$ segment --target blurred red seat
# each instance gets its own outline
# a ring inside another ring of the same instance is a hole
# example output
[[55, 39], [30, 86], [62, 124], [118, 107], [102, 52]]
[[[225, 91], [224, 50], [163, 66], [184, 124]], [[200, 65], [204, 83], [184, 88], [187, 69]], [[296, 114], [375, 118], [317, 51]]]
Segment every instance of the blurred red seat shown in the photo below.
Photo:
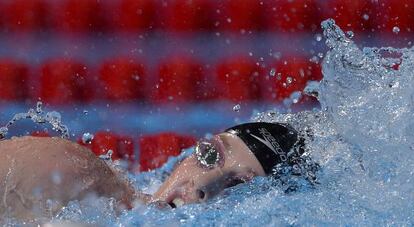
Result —
[[292, 57], [284, 58], [278, 61], [271, 64], [262, 80], [262, 85], [263, 99], [266, 100], [281, 102], [286, 98], [289, 98], [292, 93], [296, 91], [301, 92], [306, 87], [307, 81], [312, 80], [321, 80], [321, 75], [319, 65], [311, 62], [308, 59], [297, 56], [299, 57]]
[[116, 160], [120, 159], [120, 156], [118, 152], [118, 136], [113, 133], [109, 132], [105, 132], [101, 131], [94, 134], [94, 138], [91, 142], [91, 148], [92, 150], [97, 156], [104, 155], [108, 154], [109, 150], [112, 150], [112, 160]]
[[266, 19], [266, 23], [267, 29], [271, 31], [286, 32], [313, 32], [320, 28], [321, 19], [318, 7], [316, 0], [296, 0], [292, 1], [284, 0], [272, 0], [268, 1], [264, 1], [265, 8], [266, 8], [264, 13]]
[[158, 6], [156, 1], [152, 0], [122, 0], [118, 1], [115, 1], [110, 4], [106, 4], [107, 7], [113, 7], [113, 8], [106, 10], [111, 18], [108, 18], [112, 27], [112, 30], [120, 31], [131, 32], [143, 31], [153, 29], [156, 24], [156, 19], [155, 14]]
[[414, 31], [414, 2], [411, 0], [385, 0], [375, 5], [377, 10], [376, 15], [374, 22], [376, 28], [381, 32], [400, 34], [412, 34]]
[[4, 24], [5, 18], [5, 9], [6, 11], [5, 7], [6, 9], [5, 5], [6, 5], [4, 2], [0, 1], [0, 30], [1, 32], [4, 28], [5, 22]]
[[81, 138], [77, 141], [80, 145], [88, 147], [96, 156], [107, 155], [110, 150], [112, 151], [112, 157], [111, 155], [112, 160], [117, 160], [121, 159], [127, 161], [130, 166], [136, 161], [135, 157], [135, 153], [133, 139], [127, 136], [117, 135], [110, 132], [101, 131], [95, 133], [93, 138], [90, 143], [84, 143]]
[[160, 167], [167, 161], [170, 156], [176, 156], [180, 154], [182, 149], [190, 147], [194, 145], [196, 141], [194, 137], [188, 136], [184, 136], [173, 133], [161, 133], [154, 135], [148, 135], [144, 136], [139, 139], [140, 163], [140, 171], [148, 171]]
[[218, 90], [219, 98], [226, 99], [234, 102], [258, 100], [260, 97], [260, 82], [261, 70], [254, 61], [248, 58], [242, 57], [237, 57], [224, 60], [216, 66], [216, 87]]
[[40, 88], [39, 95], [42, 101], [52, 104], [69, 104], [75, 102], [87, 102], [94, 98], [92, 87], [97, 85], [96, 83], [92, 83], [87, 67], [81, 63], [73, 60], [63, 59], [55, 59], [48, 61], [41, 66], [40, 73]]
[[359, 31], [372, 32], [373, 27], [373, 23], [376, 19], [375, 18], [375, 5], [379, 4], [372, 1], [360, 0], [355, 0], [351, 1], [347, 0], [333, 0], [323, 2], [322, 8], [324, 17], [326, 17], [322, 19], [333, 18], [340, 27], [345, 31], [351, 30], [354, 31]]
[[29, 135], [36, 137], [50, 137], [50, 134], [48, 132], [44, 131], [35, 131], [33, 132]]
[[217, 3], [215, 10], [217, 18], [220, 18], [216, 22], [216, 27], [228, 31], [241, 32], [245, 32], [263, 30], [265, 25], [264, 16], [264, 5], [262, 1], [252, 0], [225, 0]]
[[11, 101], [24, 101], [28, 97], [29, 93], [28, 78], [29, 80], [28, 72], [28, 68], [25, 64], [20, 62], [7, 59], [0, 59], [0, 100]]
[[103, 4], [104, 1], [96, 0], [63, 0], [54, 2], [56, 8], [53, 14], [53, 25], [55, 29], [60, 31], [67, 32], [96, 32], [105, 31], [107, 23], [105, 15], [107, 12], [104, 11], [105, 8]]
[[132, 138], [128, 136], [119, 136], [118, 140], [118, 144], [117, 151], [121, 159], [131, 161], [129, 162], [133, 162], [136, 160], [135, 156], [134, 143]]
[[161, 103], [184, 103], [193, 101], [203, 99], [204, 95], [201, 88], [205, 83], [204, 69], [202, 64], [191, 58], [180, 56], [175, 56], [166, 61], [158, 66], [158, 77], [156, 83], [152, 88], [152, 93], [151, 97], [154, 102]]
[[106, 98], [111, 100], [124, 101], [129, 101], [144, 98], [144, 88], [146, 80], [146, 69], [143, 64], [138, 62], [137, 60], [126, 58], [116, 58], [114, 59], [108, 60], [103, 63], [100, 68], [100, 79], [104, 86], [104, 93]]
[[161, 5], [160, 8], [161, 13], [159, 14], [160, 20], [160, 26], [165, 28], [171, 31], [190, 32], [208, 30], [212, 29], [214, 26], [214, 19], [213, 2], [210, 0], [176, 0], [174, 1], [168, 1]]
[[50, 21], [50, 8], [47, 0], [33, 0], [29, 1], [25, 0], [13, 0], [5, 4], [4, 16], [6, 27], [13, 31], [28, 31], [32, 32], [37, 31], [43, 31], [48, 28]]

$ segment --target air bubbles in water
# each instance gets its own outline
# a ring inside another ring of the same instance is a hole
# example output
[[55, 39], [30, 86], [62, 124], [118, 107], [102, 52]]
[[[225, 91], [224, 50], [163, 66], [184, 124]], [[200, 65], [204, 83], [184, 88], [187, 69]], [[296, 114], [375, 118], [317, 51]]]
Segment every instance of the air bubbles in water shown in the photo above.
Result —
[[82, 142], [85, 144], [91, 144], [92, 141], [94, 137], [94, 135], [88, 132], [87, 132], [83, 134], [82, 137]]
[[240, 104], [235, 104], [237, 105], [233, 106], [233, 111], [238, 112], [239, 112], [241, 108]]

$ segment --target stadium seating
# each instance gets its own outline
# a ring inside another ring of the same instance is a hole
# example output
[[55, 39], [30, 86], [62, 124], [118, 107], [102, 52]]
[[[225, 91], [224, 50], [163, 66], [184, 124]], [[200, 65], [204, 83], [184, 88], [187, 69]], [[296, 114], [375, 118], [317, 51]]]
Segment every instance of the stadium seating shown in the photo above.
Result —
[[9, 101], [25, 101], [26, 98], [28, 98], [29, 92], [28, 80], [29, 78], [28, 71], [28, 67], [23, 63], [15, 60], [9, 59], [0, 59], [0, 100]]
[[[271, 0], [265, 1], [249, 0], [62, 0], [0, 1], [0, 107], [4, 110], [12, 109], [20, 113], [22, 108], [38, 100], [53, 108], [64, 108], [78, 134], [80, 129], [79, 109], [83, 108], [91, 110], [104, 106], [108, 110], [117, 105], [129, 110], [116, 117], [145, 122], [127, 129], [133, 132], [129, 135], [111, 132], [101, 131], [100, 120], [109, 118], [96, 114], [87, 120], [98, 127], [91, 144], [81, 144], [90, 148], [96, 155], [103, 155], [113, 149], [112, 158], [127, 160], [132, 167], [139, 162], [141, 172], [160, 167], [169, 157], [178, 155], [182, 149], [192, 146], [195, 142], [195, 138], [186, 134], [201, 136], [208, 132], [221, 129], [208, 127], [214, 119], [204, 122], [201, 117], [205, 109], [213, 106], [215, 111], [231, 110], [234, 104], [259, 106], [263, 103], [278, 107], [289, 99], [293, 92], [301, 92], [310, 80], [322, 80], [320, 59], [326, 50], [321, 39], [320, 21], [331, 17], [346, 31], [354, 31], [359, 40], [374, 46], [379, 42], [393, 43], [400, 38], [404, 45], [411, 45], [414, 29], [414, 3], [410, 0], [383, 0], [379, 1], [359, 0]], [[178, 129], [177, 123], [172, 126], [164, 123], [166, 128], [147, 126], [155, 121], [151, 114], [164, 114], [163, 109], [171, 107], [179, 114], [187, 114], [178, 107], [199, 108], [197, 117], [189, 116], [187, 120], [201, 127], [190, 131], [186, 125]], [[317, 104], [316, 98], [303, 95], [295, 105]], [[37, 129], [32, 136], [49, 136], [48, 132]], [[232, 111], [234, 118], [240, 116]]]
[[100, 76], [100, 80], [103, 84], [103, 93], [105, 98], [109, 100], [118, 101], [132, 101], [140, 99], [143, 99], [144, 95], [145, 86], [145, 82], [147, 78], [145, 66], [141, 63], [134, 59], [128, 58], [116, 58], [107, 60], [101, 65], [99, 72]]
[[86, 102], [92, 100], [94, 96], [92, 87], [94, 86], [87, 67], [83, 64], [75, 60], [65, 59], [52, 59], [41, 65], [39, 79], [40, 83], [38, 95], [42, 101], [51, 104], [60, 105], [72, 103]]

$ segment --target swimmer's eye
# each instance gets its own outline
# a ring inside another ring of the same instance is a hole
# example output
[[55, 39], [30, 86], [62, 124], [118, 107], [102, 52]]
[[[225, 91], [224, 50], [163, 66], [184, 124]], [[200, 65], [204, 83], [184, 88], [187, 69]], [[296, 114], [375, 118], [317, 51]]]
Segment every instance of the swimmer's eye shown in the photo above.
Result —
[[221, 162], [222, 159], [223, 161], [222, 153], [211, 143], [207, 141], [201, 141], [199, 142], [198, 142], [195, 148], [195, 153], [197, 160], [202, 167], [206, 168], [211, 169], [218, 166]]

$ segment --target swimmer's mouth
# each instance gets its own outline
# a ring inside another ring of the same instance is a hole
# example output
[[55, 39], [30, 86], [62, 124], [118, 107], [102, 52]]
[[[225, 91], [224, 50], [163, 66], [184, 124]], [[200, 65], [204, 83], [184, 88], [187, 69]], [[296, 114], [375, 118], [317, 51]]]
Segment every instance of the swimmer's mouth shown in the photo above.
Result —
[[[226, 178], [221, 184], [225, 187], [221, 187], [222, 190], [220, 190], [213, 194], [217, 194], [225, 188], [232, 187], [239, 184], [247, 182], [247, 180], [237, 176], [233, 176]], [[173, 208], [177, 208], [187, 204], [184, 199], [177, 194], [173, 194], [167, 201], [168, 204]], [[208, 196], [206, 195], [208, 194], [206, 190], [197, 190], [197, 192], [199, 200], [195, 202], [202, 202], [206, 201]]]
[[183, 206], [185, 204], [184, 200], [183, 200], [180, 198], [175, 198], [175, 199], [168, 203], [172, 208], [175, 208]]
[[166, 200], [163, 200], [172, 208], [177, 208], [182, 206], [186, 203], [183, 198], [181, 194], [176, 191], [177, 192], [175, 192], [168, 196]]

